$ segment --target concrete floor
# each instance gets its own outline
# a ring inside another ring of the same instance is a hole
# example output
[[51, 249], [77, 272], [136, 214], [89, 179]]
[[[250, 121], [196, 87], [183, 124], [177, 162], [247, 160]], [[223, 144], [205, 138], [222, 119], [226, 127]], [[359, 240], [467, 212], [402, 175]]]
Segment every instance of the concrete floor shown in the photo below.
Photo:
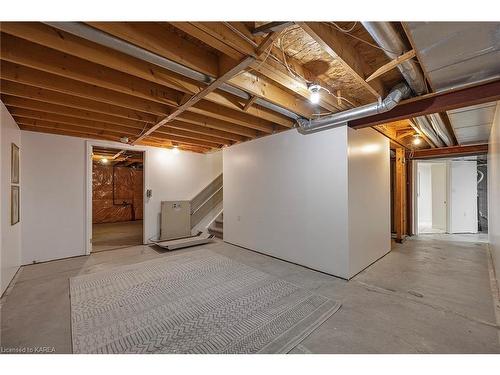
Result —
[[[291, 353], [499, 353], [500, 349], [488, 268], [488, 256], [485, 244], [472, 242], [446, 242], [429, 238], [419, 239], [393, 245], [393, 251], [348, 282], [337, 278], [221, 242], [202, 246], [233, 259], [342, 302], [342, 308], [298, 345]], [[81, 257], [23, 267], [2, 300], [1, 313], [1, 346], [6, 347], [26, 347], [45, 346], [54, 347], [57, 353], [71, 353], [70, 312], [68, 289], [68, 278], [79, 274], [90, 273], [159, 257], [168, 257], [174, 253], [162, 254], [147, 246], [137, 246], [124, 249], [103, 252]], [[197, 251], [196, 247], [177, 251]]]
[[112, 223], [93, 224], [92, 229], [92, 252], [97, 252], [139, 245], [143, 243], [143, 220], [137, 220], [135, 221], [131, 221]]

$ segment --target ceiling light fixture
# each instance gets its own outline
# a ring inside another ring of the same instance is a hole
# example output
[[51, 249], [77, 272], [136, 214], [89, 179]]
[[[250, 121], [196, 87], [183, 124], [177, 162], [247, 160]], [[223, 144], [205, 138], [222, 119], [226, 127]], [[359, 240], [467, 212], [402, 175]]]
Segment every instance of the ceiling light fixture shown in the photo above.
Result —
[[308, 89], [310, 92], [311, 93], [309, 99], [312, 104], [318, 104], [320, 99], [320, 91], [322, 88], [320, 85], [316, 84], [310, 84], [309, 86], [308, 84]]
[[180, 152], [178, 147], [179, 146], [175, 145], [173, 147], [173, 152], [174, 154], [178, 154]]
[[101, 163], [103, 164], [107, 164], [108, 163], [108, 159], [104, 157], [102, 158], [101, 159]]
[[422, 140], [419, 134], [415, 134], [413, 139], [413, 143], [414, 145], [418, 145], [421, 144]]

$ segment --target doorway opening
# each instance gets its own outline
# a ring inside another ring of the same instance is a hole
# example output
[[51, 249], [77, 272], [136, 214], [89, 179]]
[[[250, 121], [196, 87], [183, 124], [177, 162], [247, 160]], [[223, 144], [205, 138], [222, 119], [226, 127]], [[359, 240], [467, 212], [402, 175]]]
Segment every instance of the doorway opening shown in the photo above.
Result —
[[480, 157], [469, 157], [423, 161], [418, 161], [416, 165], [415, 192], [415, 226], [416, 234], [443, 234], [466, 235], [472, 234], [485, 236], [487, 232], [487, 162]]
[[108, 147], [92, 146], [92, 252], [98, 252], [144, 244], [143, 234], [144, 188], [144, 156], [142, 151], [117, 149]]
[[418, 232], [422, 234], [425, 233], [446, 233], [448, 224], [447, 209], [447, 172], [446, 163], [437, 162], [435, 163], [419, 163], [417, 170], [417, 188], [418, 210]]

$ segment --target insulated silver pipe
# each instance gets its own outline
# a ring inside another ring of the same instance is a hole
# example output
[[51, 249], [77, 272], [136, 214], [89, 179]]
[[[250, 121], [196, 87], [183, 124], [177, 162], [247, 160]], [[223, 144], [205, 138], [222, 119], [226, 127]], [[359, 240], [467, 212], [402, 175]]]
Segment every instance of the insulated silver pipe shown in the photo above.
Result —
[[[215, 78], [180, 64], [142, 48], [106, 33], [80, 22], [45, 22], [45, 24], [90, 41], [107, 47], [161, 67], [191, 79], [207, 84], [213, 82]], [[293, 119], [297, 120], [301, 117], [287, 109], [265, 100], [261, 98], [257, 98], [254, 103]], [[251, 98], [249, 94], [243, 90], [228, 84], [222, 84], [219, 89], [239, 97], [247, 100]]]
[[299, 119], [297, 121], [299, 125], [297, 130], [302, 134], [308, 134], [319, 131], [341, 126], [346, 124], [350, 121], [357, 119], [362, 118], [381, 113], [387, 112], [394, 108], [400, 101], [410, 96], [411, 90], [405, 83], [396, 85], [387, 96], [384, 100], [330, 115], [313, 120]]
[[[406, 52], [406, 48], [405, 44], [394, 27], [390, 22], [362, 22], [364, 27], [376, 42], [384, 51], [387, 56], [392, 60]], [[404, 78], [415, 94], [419, 95], [427, 92], [424, 76], [418, 64], [413, 60], [407, 60], [397, 66]]]
[[442, 141], [435, 132], [427, 117], [425, 116], [415, 117], [414, 119], [417, 125], [424, 135], [433, 142], [435, 146], [440, 147], [444, 147], [444, 143]]
[[433, 128], [437, 134], [443, 141], [446, 145], [447, 146], [453, 146], [454, 144], [450, 135], [440, 115], [436, 113], [437, 114], [432, 114], [428, 116], [428, 117]]

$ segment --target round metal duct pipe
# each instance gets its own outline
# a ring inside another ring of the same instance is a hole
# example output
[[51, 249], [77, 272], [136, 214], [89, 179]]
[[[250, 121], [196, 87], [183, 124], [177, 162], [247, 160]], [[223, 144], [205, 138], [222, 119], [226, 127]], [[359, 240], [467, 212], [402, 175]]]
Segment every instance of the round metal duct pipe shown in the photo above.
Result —
[[344, 125], [349, 121], [381, 113], [387, 112], [394, 108], [400, 101], [410, 96], [411, 90], [406, 84], [402, 83], [395, 86], [387, 96], [383, 100], [348, 110], [336, 113], [313, 120], [299, 119], [297, 121], [299, 125], [298, 130], [301, 134], [307, 134], [327, 129]]
[[[375, 41], [384, 51], [387, 56], [392, 60], [406, 52], [407, 47], [394, 27], [390, 22], [362, 22], [362, 24]], [[421, 70], [417, 63], [413, 60], [408, 60], [398, 65], [397, 67], [400, 71], [402, 75], [415, 94], [419, 95], [427, 92], [425, 79]]]

